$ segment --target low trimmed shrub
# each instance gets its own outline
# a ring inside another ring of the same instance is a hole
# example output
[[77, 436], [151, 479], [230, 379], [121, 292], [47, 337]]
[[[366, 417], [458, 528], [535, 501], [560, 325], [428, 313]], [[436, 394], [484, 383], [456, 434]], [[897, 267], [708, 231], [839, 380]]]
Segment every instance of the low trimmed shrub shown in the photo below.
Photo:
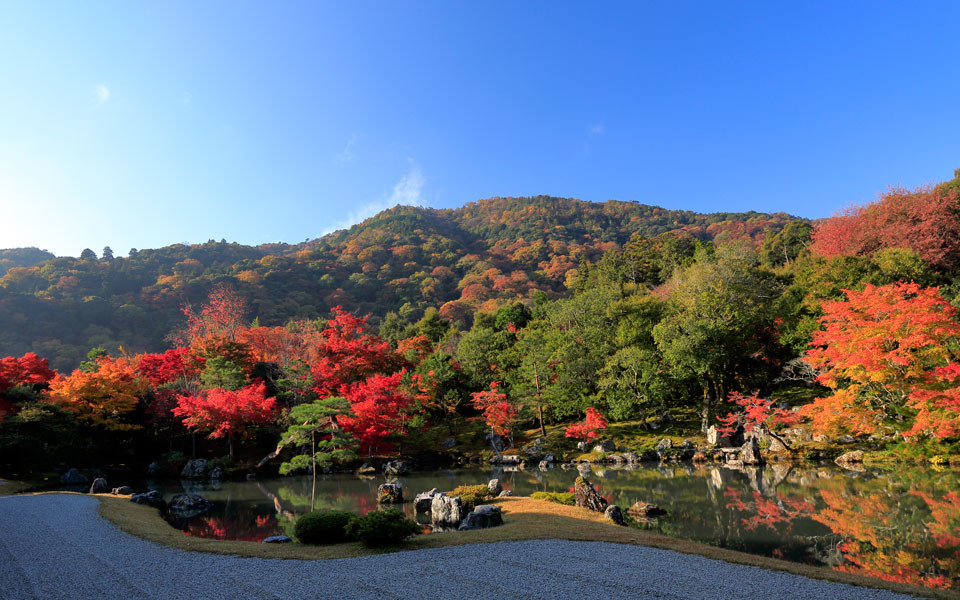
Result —
[[347, 533], [346, 528], [349, 523], [358, 516], [353, 513], [340, 510], [323, 510], [302, 515], [297, 519], [295, 527], [295, 536], [302, 544], [321, 545], [343, 543], [351, 540], [351, 536]]
[[369, 548], [373, 548], [398, 544], [408, 537], [422, 532], [422, 526], [407, 517], [402, 511], [395, 509], [387, 509], [369, 513], [362, 517], [356, 517], [349, 522], [345, 529], [347, 534]]
[[536, 492], [531, 494], [531, 498], [549, 501], [565, 505], [574, 506], [575, 504], [575, 494], [567, 492]]
[[460, 486], [446, 493], [448, 497], [460, 497], [463, 504], [467, 512], [471, 511], [478, 505], [482, 504], [492, 498], [487, 485], [481, 484], [479, 485], [466, 485]]

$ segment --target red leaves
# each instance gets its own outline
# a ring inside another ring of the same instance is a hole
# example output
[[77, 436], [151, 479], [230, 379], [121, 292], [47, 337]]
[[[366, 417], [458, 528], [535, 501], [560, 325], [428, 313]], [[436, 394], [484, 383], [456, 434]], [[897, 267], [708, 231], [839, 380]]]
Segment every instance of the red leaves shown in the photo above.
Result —
[[956, 267], [960, 261], [960, 218], [957, 213], [958, 191], [947, 188], [922, 188], [912, 192], [901, 189], [894, 189], [883, 195], [876, 202], [863, 207], [848, 209], [821, 223], [813, 233], [813, 251], [825, 257], [867, 255], [885, 248], [910, 248], [934, 268], [946, 270]]
[[599, 436], [597, 431], [608, 428], [608, 422], [601, 413], [592, 407], [586, 408], [586, 416], [584, 422], [572, 425], [565, 430], [565, 436], [583, 440], [594, 439]]
[[207, 431], [210, 438], [219, 438], [236, 434], [246, 434], [248, 426], [271, 421], [274, 415], [275, 399], [267, 397], [265, 385], [258, 382], [235, 391], [216, 389], [207, 390], [196, 395], [181, 395], [178, 399], [178, 405], [172, 410], [175, 415], [182, 418], [184, 425], [191, 429]]
[[0, 359], [0, 393], [11, 387], [22, 385], [30, 385], [48, 383], [56, 376], [56, 371], [49, 368], [48, 360], [40, 357], [34, 353], [27, 353], [19, 358], [11, 356]]
[[392, 375], [374, 375], [363, 381], [345, 385], [340, 388], [340, 394], [348, 399], [355, 417], [341, 417], [340, 421], [344, 428], [354, 434], [360, 442], [362, 451], [385, 450], [390, 447], [389, 437], [396, 434], [404, 435], [409, 410], [413, 407], [413, 399], [400, 389], [406, 371], [401, 371]]
[[316, 390], [321, 396], [331, 396], [337, 393], [341, 386], [361, 380], [375, 374], [390, 372], [402, 367], [403, 359], [395, 353], [388, 343], [367, 332], [366, 317], [356, 317], [338, 306], [333, 309], [334, 317], [328, 321], [328, 327], [322, 332], [316, 361], [312, 366], [312, 371], [317, 383]]
[[187, 319], [186, 329], [173, 336], [183, 345], [191, 345], [197, 341], [211, 336], [224, 337], [232, 340], [236, 332], [242, 325], [242, 321], [246, 311], [245, 301], [233, 290], [225, 286], [219, 286], [210, 292], [207, 302], [201, 306], [199, 314], [189, 305], [183, 306], [181, 310]]
[[154, 386], [158, 386], [170, 383], [180, 378], [189, 378], [198, 376], [203, 364], [203, 360], [197, 357], [192, 357], [186, 348], [175, 348], [160, 354], [145, 354], [140, 356], [137, 366], [137, 371], [142, 375]]
[[508, 400], [506, 394], [498, 391], [498, 382], [491, 382], [489, 390], [471, 393], [473, 406], [483, 413], [484, 420], [494, 433], [501, 436], [510, 436], [511, 426], [518, 414], [517, 406]]
[[960, 435], [960, 394], [957, 389], [960, 376], [956, 344], [960, 339], [960, 324], [956, 319], [957, 311], [941, 297], [937, 288], [924, 288], [912, 283], [900, 283], [878, 287], [868, 284], [862, 292], [846, 290], [847, 300], [824, 303], [823, 329], [814, 333], [806, 361], [821, 372], [818, 379], [823, 384], [839, 390], [829, 397], [817, 400], [803, 409], [803, 413], [813, 418], [814, 430], [826, 433], [846, 430], [855, 433], [872, 433], [885, 418], [907, 406], [918, 412], [912, 427], [905, 435], [927, 434], [942, 438]]
[[774, 425], [791, 425], [796, 423], [800, 418], [797, 414], [780, 408], [773, 408], [775, 401], [771, 399], [762, 399], [756, 395], [746, 396], [739, 392], [732, 392], [728, 399], [739, 406], [742, 410], [717, 417], [724, 427], [718, 428], [719, 432], [726, 435], [734, 433], [738, 425], [743, 425], [745, 433], [750, 433], [765, 427], [770, 427]]

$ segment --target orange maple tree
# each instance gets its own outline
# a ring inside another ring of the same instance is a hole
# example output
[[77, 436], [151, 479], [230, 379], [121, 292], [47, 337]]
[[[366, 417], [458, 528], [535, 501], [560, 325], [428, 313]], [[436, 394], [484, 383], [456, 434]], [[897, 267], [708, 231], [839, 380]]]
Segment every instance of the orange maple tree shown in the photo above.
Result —
[[882, 286], [866, 285], [863, 291], [845, 290], [847, 299], [823, 303], [822, 329], [815, 332], [805, 360], [819, 372], [818, 381], [834, 390], [832, 394], [803, 407], [801, 414], [811, 418], [815, 432], [827, 434], [846, 432], [853, 434], [870, 434], [887, 425], [909, 437], [924, 435], [944, 438], [960, 436], [960, 324], [957, 320], [957, 311], [940, 296], [938, 288], [923, 288], [911, 282]]
[[140, 425], [128, 422], [124, 419], [134, 410], [149, 387], [145, 379], [140, 377], [133, 360], [125, 357], [115, 358], [105, 356], [97, 359], [97, 369], [93, 371], [74, 370], [69, 376], [58, 376], [50, 384], [48, 400], [72, 412], [81, 420], [108, 430], [125, 430], [140, 429]]

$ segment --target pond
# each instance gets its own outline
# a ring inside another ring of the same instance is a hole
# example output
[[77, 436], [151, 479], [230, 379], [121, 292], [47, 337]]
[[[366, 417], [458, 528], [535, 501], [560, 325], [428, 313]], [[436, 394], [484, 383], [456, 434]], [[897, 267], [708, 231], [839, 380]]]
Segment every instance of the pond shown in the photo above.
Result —
[[[587, 476], [607, 499], [625, 509], [637, 501], [657, 503], [668, 511], [667, 516], [638, 525], [664, 534], [743, 551], [916, 585], [960, 590], [960, 471], [898, 467], [892, 470], [847, 471], [832, 465], [775, 466], [741, 469], [673, 463], [621, 469], [596, 466]], [[270, 535], [292, 535], [295, 516], [311, 510], [311, 477], [287, 477], [244, 482], [152, 484], [168, 498], [183, 491], [200, 493], [215, 504], [211, 511], [191, 519], [170, 521], [187, 535], [223, 539], [258, 541]], [[442, 491], [499, 478], [505, 488], [525, 496], [537, 491], [570, 491], [578, 474], [576, 470], [514, 470], [476, 468], [413, 473], [400, 477], [407, 502], [401, 507], [413, 517], [412, 497], [434, 487]], [[364, 513], [377, 509], [376, 490], [385, 478], [341, 474], [324, 476], [317, 481], [316, 507], [344, 509]]]

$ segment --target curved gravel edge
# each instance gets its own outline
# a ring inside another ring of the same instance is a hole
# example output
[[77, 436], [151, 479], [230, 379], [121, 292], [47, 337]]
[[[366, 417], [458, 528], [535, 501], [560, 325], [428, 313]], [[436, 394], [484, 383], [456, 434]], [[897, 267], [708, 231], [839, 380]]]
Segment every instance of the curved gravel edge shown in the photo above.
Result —
[[819, 598], [862, 600], [906, 599], [912, 596], [836, 583], [653, 548], [597, 542], [544, 540], [447, 547], [355, 558], [314, 561], [245, 558], [179, 550], [149, 542], [125, 533], [99, 516], [97, 499], [79, 495], [0, 496], [0, 595], [5, 600], [44, 598], [85, 599], [116, 598], [224, 599], [242, 597], [289, 599], [309, 598], [366, 599], [456, 599], [481, 595], [508, 598], [553, 600], [559, 597], [637, 598], [750, 600], [773, 597], [783, 600]]

